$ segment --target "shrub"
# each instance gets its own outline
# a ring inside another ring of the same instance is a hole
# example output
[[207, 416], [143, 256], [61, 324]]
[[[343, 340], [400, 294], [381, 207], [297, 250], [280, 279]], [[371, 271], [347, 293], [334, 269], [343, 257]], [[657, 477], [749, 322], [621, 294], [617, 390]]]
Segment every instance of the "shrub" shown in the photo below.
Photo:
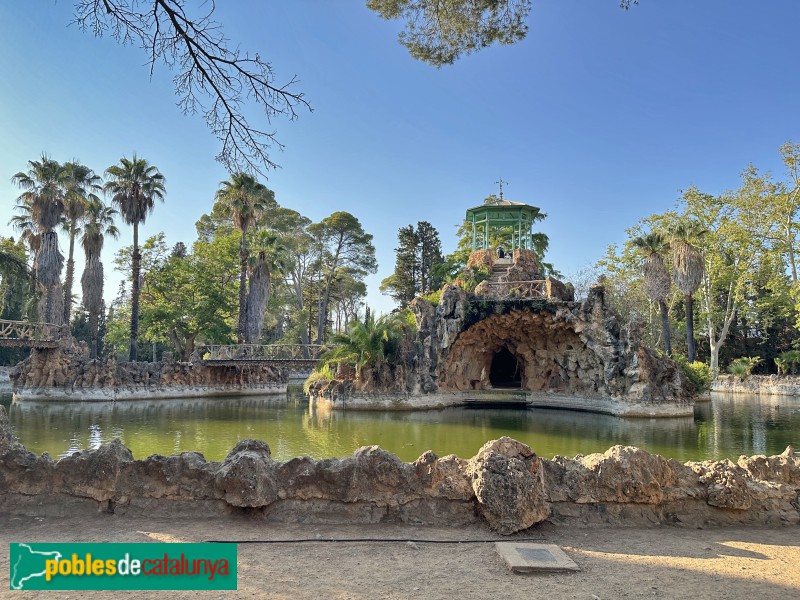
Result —
[[704, 363], [697, 361], [691, 363], [683, 356], [677, 355], [672, 357], [681, 367], [683, 371], [694, 387], [697, 393], [703, 393], [710, 390], [713, 380], [713, 374], [710, 367]]
[[460, 273], [455, 283], [467, 293], [471, 293], [479, 283], [483, 282], [491, 277], [491, 268], [485, 265], [479, 265], [465, 269]]
[[743, 380], [749, 376], [756, 365], [761, 362], [760, 357], [741, 357], [731, 361], [727, 368], [728, 373], [736, 376]]
[[800, 350], [792, 350], [784, 352], [774, 359], [777, 367], [779, 375], [796, 374], [797, 370], [797, 366], [800, 361]]
[[330, 365], [325, 363], [322, 367], [320, 367], [313, 371], [303, 384], [303, 390], [308, 395], [313, 384], [319, 381], [330, 381], [334, 379], [335, 375]]
[[441, 297], [442, 290], [437, 290], [426, 295], [422, 295], [421, 298], [425, 300], [435, 307], [439, 304]]

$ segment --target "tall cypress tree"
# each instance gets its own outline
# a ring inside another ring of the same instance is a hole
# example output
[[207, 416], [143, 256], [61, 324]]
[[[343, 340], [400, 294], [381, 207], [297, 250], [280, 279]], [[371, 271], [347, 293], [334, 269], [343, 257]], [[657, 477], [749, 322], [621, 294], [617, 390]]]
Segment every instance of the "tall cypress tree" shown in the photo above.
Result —
[[411, 224], [398, 230], [398, 246], [395, 250], [396, 256], [395, 272], [381, 282], [381, 291], [388, 294], [401, 305], [407, 304], [418, 295], [437, 290], [441, 283], [434, 275], [434, 267], [442, 262], [441, 244], [438, 232], [429, 222], [418, 222], [416, 229]]
[[419, 284], [417, 290], [419, 293], [426, 294], [432, 292], [440, 287], [442, 282], [437, 280], [432, 269], [437, 265], [443, 262], [441, 243], [438, 232], [434, 226], [425, 220], [417, 223], [417, 233], [416, 231], [419, 265]]

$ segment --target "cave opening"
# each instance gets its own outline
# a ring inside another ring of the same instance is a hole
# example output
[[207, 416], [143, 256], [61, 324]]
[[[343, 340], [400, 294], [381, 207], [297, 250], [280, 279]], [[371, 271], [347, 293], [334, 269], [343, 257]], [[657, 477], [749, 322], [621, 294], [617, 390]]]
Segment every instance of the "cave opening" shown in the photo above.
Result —
[[522, 366], [518, 358], [505, 347], [495, 353], [492, 362], [490, 373], [490, 382], [493, 388], [514, 388], [518, 389], [522, 387]]

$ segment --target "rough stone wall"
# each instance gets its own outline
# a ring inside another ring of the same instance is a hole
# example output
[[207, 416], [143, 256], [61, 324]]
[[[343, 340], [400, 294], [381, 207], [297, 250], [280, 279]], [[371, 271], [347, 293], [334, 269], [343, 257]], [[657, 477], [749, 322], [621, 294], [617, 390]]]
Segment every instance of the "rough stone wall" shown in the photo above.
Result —
[[800, 376], [756, 375], [751, 375], [743, 380], [737, 376], [720, 374], [712, 384], [712, 391], [718, 392], [739, 393], [753, 395], [785, 395], [796, 396], [800, 395]]
[[192, 363], [175, 362], [167, 352], [161, 362], [150, 363], [138, 362], [119, 362], [113, 357], [105, 361], [90, 360], [87, 346], [68, 337], [57, 349], [33, 349], [29, 357], [14, 368], [10, 374], [15, 390], [33, 391], [42, 389], [57, 390], [67, 395], [87, 390], [115, 390], [119, 389], [140, 390], [164, 389], [179, 386], [193, 387], [212, 386], [240, 386], [268, 382], [286, 382], [286, 375], [283, 370], [261, 364], [227, 367], [205, 366], [202, 362]]
[[507, 281], [528, 281], [545, 279], [534, 251], [522, 249], [514, 249], [512, 255], [512, 266], [508, 269]]
[[586, 301], [580, 303], [521, 300], [470, 300], [460, 288], [446, 285], [437, 308], [419, 298], [411, 305], [417, 320], [419, 353], [415, 367], [418, 389], [424, 392], [491, 389], [490, 372], [494, 354], [504, 347], [517, 357], [522, 367], [522, 389], [534, 392], [560, 392], [588, 397], [603, 397], [633, 400], [646, 403], [689, 402], [693, 394], [689, 383], [677, 364], [661, 358], [641, 343], [638, 329], [621, 327], [613, 313], [605, 305], [603, 288], [595, 285]]
[[583, 525], [686, 525], [691, 527], [736, 524], [798, 525], [800, 521], [800, 456], [790, 448], [778, 456], [741, 457], [736, 464], [730, 461], [680, 463], [630, 447], [615, 446], [603, 454], [543, 460], [524, 444], [506, 437], [490, 441], [471, 460], [425, 452], [415, 463], [407, 463], [376, 446], [363, 447], [347, 458], [316, 460], [305, 457], [282, 462], [272, 461], [269, 446], [263, 441], [245, 440], [237, 444], [222, 462], [209, 462], [196, 452], [134, 460], [129, 450], [118, 441], [55, 461], [45, 454], [39, 457], [16, 442], [4, 410], [0, 406], [0, 512], [36, 516], [107, 512], [123, 515], [157, 514], [197, 518], [245, 511], [268, 520], [283, 522], [345, 523], [403, 522], [420, 525], [458, 526], [482, 520], [494, 530], [507, 535], [546, 520]]
[[472, 252], [468, 258], [466, 268], [473, 268], [481, 266], [491, 267], [497, 259], [497, 254], [495, 250], [489, 249], [485, 250], [477, 250]]

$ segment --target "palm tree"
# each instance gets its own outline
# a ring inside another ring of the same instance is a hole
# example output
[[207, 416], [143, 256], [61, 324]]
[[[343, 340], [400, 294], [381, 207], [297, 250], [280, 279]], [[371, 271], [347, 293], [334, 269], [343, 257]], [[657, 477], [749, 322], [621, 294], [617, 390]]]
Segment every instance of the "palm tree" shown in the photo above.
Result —
[[632, 244], [645, 258], [642, 268], [645, 286], [645, 293], [650, 300], [658, 305], [660, 309], [665, 353], [671, 357], [670, 324], [665, 300], [669, 292], [671, 284], [669, 273], [663, 261], [663, 256], [669, 248], [669, 244], [663, 235], [658, 232], [652, 232], [644, 236], [640, 236], [632, 240]]
[[278, 236], [270, 232], [262, 230], [257, 231], [252, 241], [255, 250], [254, 256], [250, 258], [249, 287], [246, 300], [245, 321], [245, 343], [255, 343], [259, 340], [264, 318], [264, 313], [270, 292], [273, 273], [283, 272], [287, 269], [286, 260], [287, 249], [282, 244]]
[[147, 160], [138, 158], [135, 153], [131, 159], [121, 158], [119, 165], [113, 165], [106, 170], [107, 181], [103, 189], [112, 196], [112, 201], [118, 208], [124, 222], [133, 226], [132, 283], [131, 325], [129, 361], [137, 361], [137, 353], [141, 260], [138, 241], [138, 225], [144, 223], [148, 215], [152, 213], [157, 199], [163, 201], [165, 193], [165, 179], [155, 166], [149, 164]]
[[247, 309], [246, 286], [249, 252], [247, 242], [247, 231], [263, 210], [267, 207], [269, 190], [251, 175], [243, 172], [232, 173], [230, 180], [221, 182], [220, 187], [216, 194], [216, 199], [222, 203], [233, 219], [234, 225], [241, 233], [240, 253], [239, 312], [237, 331], [237, 343], [244, 343], [246, 337], [246, 321]]
[[702, 282], [704, 271], [704, 259], [699, 244], [706, 231], [697, 221], [681, 221], [672, 229], [670, 245], [673, 255], [673, 275], [676, 285], [684, 295], [686, 314], [687, 358], [689, 362], [694, 362], [695, 356], [693, 313], [693, 296]]
[[72, 291], [74, 275], [74, 254], [75, 238], [79, 231], [79, 222], [83, 217], [88, 203], [95, 200], [99, 200], [95, 194], [101, 190], [101, 178], [95, 174], [92, 170], [76, 161], [64, 164], [65, 208], [65, 221], [64, 226], [69, 236], [69, 246], [64, 287], [64, 323], [70, 323], [72, 300]]
[[397, 362], [407, 325], [399, 315], [383, 316], [376, 320], [370, 313], [363, 323], [358, 319], [350, 325], [346, 332], [332, 335], [331, 343], [334, 347], [322, 357], [322, 365], [332, 366], [343, 363], [355, 368], [356, 379], [363, 380], [364, 369], [371, 369], [373, 373], [379, 371], [382, 364]]
[[98, 355], [98, 341], [99, 315], [103, 308], [103, 266], [100, 258], [106, 234], [117, 239], [119, 231], [114, 222], [114, 216], [118, 214], [116, 210], [103, 204], [101, 200], [97, 199], [89, 202], [85, 207], [85, 223], [81, 240], [86, 258], [86, 262], [81, 281], [84, 307], [89, 314], [89, 323], [91, 335], [91, 351], [90, 358], [95, 359]]
[[59, 163], [43, 155], [39, 161], [28, 161], [28, 172], [19, 172], [12, 177], [12, 182], [24, 190], [18, 198], [18, 206], [24, 207], [23, 212], [28, 214], [33, 231], [39, 236], [38, 247], [34, 262], [38, 286], [44, 291], [40, 307], [40, 316], [46, 322], [59, 325], [63, 323], [63, 294], [60, 281], [60, 276], [64, 261], [58, 247], [58, 237], [54, 229], [60, 223], [64, 210], [64, 169]]
[[[14, 207], [21, 214], [13, 215], [9, 222], [16, 230], [21, 232], [20, 239], [27, 247], [30, 254], [35, 264], [38, 253], [41, 247], [41, 241], [42, 237], [39, 233], [32, 219], [30, 206], [24, 203], [21, 203]], [[32, 268], [30, 278], [30, 296], [24, 310], [26, 317], [29, 321], [38, 321], [40, 317], [38, 309], [39, 299], [40, 294], [39, 291], [38, 280], [35, 268]]]

